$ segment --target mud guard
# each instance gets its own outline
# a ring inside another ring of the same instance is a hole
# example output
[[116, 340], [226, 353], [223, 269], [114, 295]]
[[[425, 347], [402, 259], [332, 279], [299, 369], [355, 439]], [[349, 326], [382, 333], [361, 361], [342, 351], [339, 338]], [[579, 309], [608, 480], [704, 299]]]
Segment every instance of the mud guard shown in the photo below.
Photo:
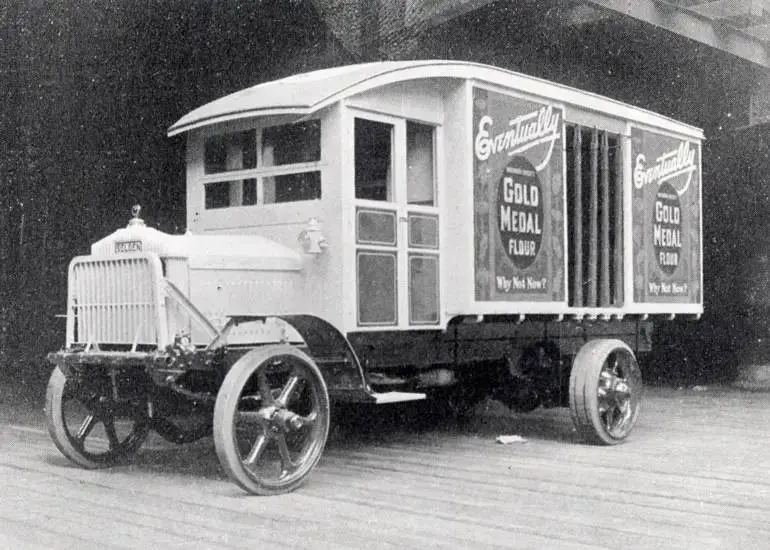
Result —
[[291, 325], [304, 340], [313, 359], [321, 371], [331, 399], [338, 402], [359, 403], [385, 403], [417, 400], [426, 398], [424, 393], [397, 392], [386, 392], [382, 393], [372, 392], [359, 359], [347, 338], [331, 324], [320, 318], [308, 315], [282, 315], [276, 317]]

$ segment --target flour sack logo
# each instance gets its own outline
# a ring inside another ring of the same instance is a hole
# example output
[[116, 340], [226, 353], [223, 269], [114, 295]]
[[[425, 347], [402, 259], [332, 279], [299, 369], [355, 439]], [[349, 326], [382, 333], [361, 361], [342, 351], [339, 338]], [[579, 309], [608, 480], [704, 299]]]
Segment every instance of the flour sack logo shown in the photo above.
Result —
[[670, 183], [664, 182], [660, 187], [656, 195], [654, 204], [652, 225], [653, 231], [653, 244], [658, 264], [661, 270], [668, 275], [672, 275], [680, 263], [682, 244], [682, 209], [678, 194]]
[[535, 170], [531, 163], [523, 157], [515, 157], [506, 167], [499, 183], [497, 200], [498, 226], [501, 242], [507, 256], [518, 269], [525, 269], [533, 263], [541, 247], [543, 228], [543, 215], [544, 211], [541, 198], [541, 186]]

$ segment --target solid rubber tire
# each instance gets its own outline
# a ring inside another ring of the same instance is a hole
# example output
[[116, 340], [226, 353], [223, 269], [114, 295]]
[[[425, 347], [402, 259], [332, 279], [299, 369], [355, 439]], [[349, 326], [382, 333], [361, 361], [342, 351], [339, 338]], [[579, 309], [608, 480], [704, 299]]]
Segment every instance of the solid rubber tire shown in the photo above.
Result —
[[570, 376], [570, 389], [569, 393], [570, 411], [574, 426], [581, 438], [590, 443], [605, 445], [614, 445], [624, 441], [637, 421], [641, 406], [639, 395], [628, 428], [622, 437], [615, 437], [605, 431], [599, 415], [597, 390], [599, 382], [599, 378], [605, 362], [611, 353], [617, 350], [622, 350], [630, 355], [637, 370], [639, 366], [630, 347], [622, 341], [615, 339], [600, 339], [587, 342], [579, 351], [575, 358]]

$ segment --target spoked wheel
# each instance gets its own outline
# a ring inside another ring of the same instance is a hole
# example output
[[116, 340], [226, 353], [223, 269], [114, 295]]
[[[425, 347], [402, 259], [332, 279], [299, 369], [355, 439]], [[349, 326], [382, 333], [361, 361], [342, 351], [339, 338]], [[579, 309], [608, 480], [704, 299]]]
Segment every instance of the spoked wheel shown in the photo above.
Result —
[[46, 395], [46, 417], [49, 432], [58, 449], [68, 458], [83, 468], [93, 469], [111, 466], [134, 454], [146, 439], [149, 429], [146, 412], [138, 403], [116, 403], [112, 398], [109, 385], [91, 380], [81, 383], [68, 379], [57, 366], [53, 371], [48, 384]]
[[273, 495], [293, 490], [302, 484], [320, 459], [328, 435], [330, 414], [329, 400], [326, 385], [316, 364], [304, 353], [288, 345], [278, 345], [256, 349], [243, 357], [230, 369], [218, 393], [214, 414], [214, 440], [219, 460], [230, 477], [244, 490], [259, 495]]
[[640, 408], [643, 385], [640, 369], [632, 351], [626, 344], [618, 340], [597, 340], [589, 342], [582, 347], [575, 358], [570, 378], [570, 409], [574, 425], [582, 437], [593, 443], [610, 445], [619, 443], [628, 436], [637, 420]]

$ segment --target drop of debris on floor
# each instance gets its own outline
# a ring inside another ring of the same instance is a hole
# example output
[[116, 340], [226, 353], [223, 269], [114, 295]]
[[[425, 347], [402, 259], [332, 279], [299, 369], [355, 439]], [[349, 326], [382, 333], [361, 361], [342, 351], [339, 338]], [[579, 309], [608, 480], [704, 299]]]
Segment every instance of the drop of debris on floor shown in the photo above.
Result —
[[518, 435], [501, 435], [496, 438], [496, 442], [500, 444], [522, 443], [526, 442], [526, 439]]

